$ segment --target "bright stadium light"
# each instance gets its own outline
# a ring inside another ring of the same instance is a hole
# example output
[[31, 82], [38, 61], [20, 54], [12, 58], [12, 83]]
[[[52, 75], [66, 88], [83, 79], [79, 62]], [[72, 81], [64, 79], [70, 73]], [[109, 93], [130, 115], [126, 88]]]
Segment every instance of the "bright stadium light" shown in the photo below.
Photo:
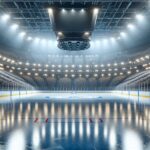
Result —
[[127, 27], [132, 30], [136, 29], [134, 28], [136, 27], [132, 24], [128, 24]]
[[73, 9], [71, 9], [71, 13], [75, 13], [75, 10]]
[[10, 15], [6, 14], [5, 13], [2, 17], [2, 21], [7, 21], [10, 17]]
[[125, 32], [121, 32], [120, 34], [122, 37], [126, 37], [126, 33]]
[[12, 30], [16, 30], [19, 26], [17, 24], [13, 24], [11, 27]]
[[85, 32], [84, 35], [87, 36], [91, 34], [89, 32]]
[[20, 35], [22, 37], [23, 37], [27, 34], [25, 32], [21, 32]]
[[86, 12], [85, 11], [83, 8], [79, 11], [82, 13]]
[[62, 32], [58, 32], [58, 36], [62, 36], [64, 34]]
[[40, 40], [37, 36], [35, 39], [35, 42], [39, 42]]
[[27, 40], [30, 41], [32, 40], [32, 37], [28, 37]]
[[113, 42], [116, 40], [114, 39], [116, 38], [112, 37], [109, 39]]
[[94, 8], [93, 13], [94, 11], [94, 15], [97, 15], [99, 11], [99, 9], [98, 8]]
[[51, 16], [53, 12], [52, 8], [51, 7], [50, 9], [49, 7], [48, 12]]
[[136, 17], [137, 20], [142, 21], [144, 18], [145, 17], [141, 14], [137, 14]]
[[63, 7], [62, 12], [62, 13], [66, 13], [66, 11]]

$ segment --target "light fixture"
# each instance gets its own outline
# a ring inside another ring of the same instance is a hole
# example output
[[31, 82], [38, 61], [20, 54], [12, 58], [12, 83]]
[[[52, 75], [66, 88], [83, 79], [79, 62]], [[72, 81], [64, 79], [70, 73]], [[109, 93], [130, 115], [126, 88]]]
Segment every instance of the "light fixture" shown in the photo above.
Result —
[[53, 12], [52, 8], [51, 7], [50, 9], [49, 7], [48, 12], [51, 16]]
[[73, 75], [72, 73], [72, 77], [75, 77], [74, 73]]
[[30, 41], [32, 40], [32, 37], [28, 37], [27, 40]]
[[27, 61], [26, 65], [29, 66], [30, 65]]
[[58, 32], [58, 36], [62, 36], [64, 34], [62, 32]]
[[97, 15], [99, 11], [99, 9], [98, 8], [94, 8], [93, 13], [94, 11], [94, 15]]
[[67, 73], [66, 75], [65, 73], [65, 77], [68, 77]]
[[127, 27], [132, 30], [136, 28], [135, 27], [133, 24], [128, 24]]
[[40, 40], [37, 36], [35, 39], [35, 42], [39, 42]]
[[47, 77], [47, 74], [45, 74], [43, 75]]
[[124, 37], [126, 36], [126, 33], [125, 32], [121, 32], [120, 35]]
[[73, 9], [71, 9], [71, 13], [75, 13], [75, 10]]
[[13, 24], [11, 27], [12, 30], [16, 30], [19, 26], [17, 24]]
[[131, 71], [126, 72], [129, 74], [131, 74]]
[[32, 74], [28, 72], [27, 75], [31, 76], [30, 75]]
[[82, 13], [84, 13], [85, 12], [83, 8], [79, 11]]
[[84, 34], [85, 36], [89, 36], [91, 34], [89, 32], [85, 32]]
[[2, 21], [7, 21], [10, 17], [10, 15], [6, 14], [5, 13], [2, 17]]
[[66, 11], [63, 7], [62, 12], [63, 13], [67, 12]]
[[121, 65], [124, 65], [126, 63], [122, 62], [121, 61]]
[[94, 77], [97, 77], [98, 75], [99, 74], [94, 74]]
[[68, 68], [68, 65], [65, 65], [65, 68]]
[[137, 19], [140, 21], [144, 19], [144, 16], [141, 14], [137, 14], [136, 16], [136, 20]]
[[116, 38], [112, 37], [109, 39], [113, 42], [116, 40], [114, 39]]
[[48, 63], [47, 65], [46, 63], [45, 67], [49, 67]]
[[25, 32], [21, 32], [20, 35], [22, 37], [23, 37], [27, 34]]

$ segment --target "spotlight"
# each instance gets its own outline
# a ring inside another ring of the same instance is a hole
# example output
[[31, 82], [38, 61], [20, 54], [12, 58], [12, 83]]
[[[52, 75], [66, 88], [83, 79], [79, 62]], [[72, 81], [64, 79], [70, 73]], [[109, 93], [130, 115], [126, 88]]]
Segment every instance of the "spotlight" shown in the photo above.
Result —
[[49, 8], [48, 11], [49, 14], [51, 15], [53, 12], [52, 8]]
[[41, 40], [39, 38], [35, 38], [36, 43], [37, 42]]
[[137, 14], [136, 16], [136, 20], [137, 19], [140, 21], [144, 19], [144, 16], [141, 14]]
[[5, 21], [7, 21], [10, 17], [10, 15], [6, 14], [2, 16], [2, 20]]
[[89, 36], [91, 34], [89, 32], [85, 32], [84, 34], [85, 36]]
[[84, 9], [81, 9], [80, 12], [83, 13], [85, 12]]
[[115, 39], [116, 38], [112, 37], [110, 38], [113, 43], [115, 40]]
[[125, 32], [121, 32], [120, 35], [124, 37], [126, 36], [126, 33]]
[[128, 28], [133, 30], [135, 28], [134, 25], [130, 24], [127, 25]]
[[99, 11], [99, 9], [98, 8], [94, 8], [93, 13], [94, 11], [94, 15], [97, 15]]
[[58, 32], [58, 35], [61, 36], [64, 34], [62, 32]]
[[75, 77], [74, 73], [73, 75], [72, 73], [72, 77]]
[[22, 37], [23, 37], [27, 34], [25, 32], [21, 32], [20, 35]]
[[12, 30], [16, 30], [18, 27], [18, 25], [17, 24], [13, 24], [11, 27]]
[[71, 9], [71, 13], [75, 13], [75, 10], [73, 9]]
[[89, 77], [89, 75], [86, 75], [86, 77]]
[[63, 13], [67, 12], [66, 11], [63, 7], [62, 12]]
[[27, 40], [30, 41], [32, 40], [32, 37], [28, 37]]
[[28, 72], [27, 75], [31, 76], [30, 75], [32, 74]]

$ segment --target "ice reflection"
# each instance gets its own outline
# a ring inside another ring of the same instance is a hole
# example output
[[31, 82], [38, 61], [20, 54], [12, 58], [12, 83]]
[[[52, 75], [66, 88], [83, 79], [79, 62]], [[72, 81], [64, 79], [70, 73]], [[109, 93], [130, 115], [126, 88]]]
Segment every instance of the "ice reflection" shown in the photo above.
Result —
[[66, 138], [68, 135], [68, 130], [69, 128], [68, 123], [68, 119], [65, 119], [65, 130], [64, 130]]
[[81, 139], [83, 136], [83, 126], [82, 119], [80, 119], [79, 126], [79, 135]]
[[60, 137], [62, 132], [62, 128], [61, 119], [59, 117], [58, 121], [57, 132], [59, 137]]
[[41, 135], [42, 133], [42, 139], [45, 140], [46, 132], [46, 125], [44, 124], [42, 124]]
[[75, 118], [74, 120], [73, 118], [71, 127], [72, 133], [72, 137], [75, 137], [76, 129], [75, 122]]
[[[70, 144], [69, 140], [78, 141], [85, 143], [89, 145], [91, 139], [97, 144], [102, 145], [104, 141], [108, 144], [106, 149], [114, 150], [119, 149], [127, 150], [128, 149], [143, 150], [143, 140], [141, 135], [146, 135], [150, 134], [150, 127], [149, 123], [150, 113], [150, 106], [143, 107], [139, 107], [138, 104], [132, 103], [120, 103], [116, 102], [108, 103], [110, 102], [86, 103], [53, 103], [55, 102], [49, 103], [45, 102], [44, 104], [38, 102], [26, 103], [22, 103], [24, 102], [15, 104], [11, 111], [11, 113], [4, 104], [0, 106], [0, 132], [2, 136], [6, 133], [11, 131], [15, 131], [10, 134], [8, 142], [7, 149], [12, 145], [13, 140], [11, 137], [19, 138], [18, 131], [20, 134], [20, 145], [24, 148], [26, 143], [29, 139], [26, 137], [31, 136], [31, 141], [32, 149], [37, 150], [43, 149], [43, 143], [48, 143], [55, 144], [57, 140], [63, 145], [61, 142], [69, 143]], [[146, 137], [148, 142], [150, 140], [149, 136], [143, 136], [144, 138]], [[22, 130], [14, 130], [18, 128]], [[100, 149], [98, 145], [96, 149]], [[133, 147], [130, 145], [134, 145]]]
[[90, 136], [90, 132], [91, 134], [90, 129], [90, 124], [89, 120], [87, 120], [86, 127], [86, 134], [89, 139]]
[[33, 150], [40, 150], [40, 136], [39, 127], [38, 126], [34, 126], [33, 130], [32, 141]]
[[50, 127], [50, 131], [51, 139], [52, 141], [55, 137], [55, 128], [54, 119], [52, 119], [51, 122]]
[[104, 135], [103, 135], [105, 140], [107, 140], [108, 136], [108, 127], [106, 123], [104, 126]]
[[136, 131], [129, 129], [127, 131], [126, 129], [123, 135], [123, 150], [143, 150], [143, 144], [142, 140], [140, 136]]
[[116, 134], [115, 127], [113, 125], [110, 130], [109, 139], [110, 150], [115, 150], [116, 148], [117, 140], [116, 142], [117, 138], [116, 140]]
[[26, 148], [26, 143], [24, 131], [20, 129], [13, 131], [10, 135], [8, 139], [6, 150], [13, 150], [11, 149], [20, 150], [25, 150]]
[[97, 120], [96, 119], [94, 129], [94, 134], [96, 140], [98, 138], [99, 130], [99, 124]]

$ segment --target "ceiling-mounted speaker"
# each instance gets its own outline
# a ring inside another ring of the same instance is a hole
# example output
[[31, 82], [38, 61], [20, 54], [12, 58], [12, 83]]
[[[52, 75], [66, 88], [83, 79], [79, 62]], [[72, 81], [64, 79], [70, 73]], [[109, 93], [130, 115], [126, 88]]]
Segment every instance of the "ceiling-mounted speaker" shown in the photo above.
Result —
[[69, 3], [70, 4], [60, 5], [52, 5], [48, 10], [51, 22], [58, 41], [58, 46], [60, 49], [72, 51], [76, 51], [88, 49], [90, 46], [90, 41], [92, 33], [94, 29], [99, 11], [100, 10], [98, 6], [90, 6], [86, 5], [82, 6], [81, 4], [72, 5]]

